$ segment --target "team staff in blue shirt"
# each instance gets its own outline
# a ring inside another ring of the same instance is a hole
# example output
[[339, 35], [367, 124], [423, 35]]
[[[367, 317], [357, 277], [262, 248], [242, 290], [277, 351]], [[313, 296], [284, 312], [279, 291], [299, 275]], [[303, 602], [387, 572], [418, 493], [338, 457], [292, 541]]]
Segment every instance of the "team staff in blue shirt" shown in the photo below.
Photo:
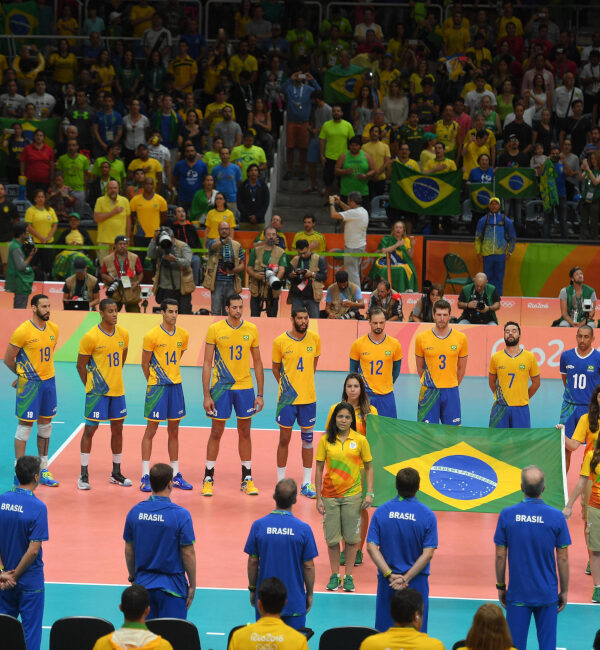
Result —
[[43, 612], [44, 608], [44, 579], [42, 553], [42, 542], [47, 541], [49, 537], [46, 505], [33, 494], [40, 482], [41, 466], [39, 457], [23, 456], [16, 461], [15, 472], [19, 485], [0, 496], [0, 614], [5, 614], [15, 617], [21, 616], [26, 643], [28, 650], [40, 650]]
[[151, 608], [147, 619], [165, 617], [187, 619], [187, 611], [192, 603], [196, 588], [196, 560], [194, 546], [195, 539], [191, 515], [187, 509], [171, 502], [170, 497], [173, 487], [173, 471], [169, 464], [157, 463], [151, 468], [149, 476], [152, 495], [132, 508], [127, 516], [123, 536], [125, 543], [125, 556], [130, 582], [143, 586], [149, 591]]
[[[292, 508], [297, 499], [297, 485], [293, 479], [282, 479], [276, 485], [274, 495], [276, 509], [264, 517], [255, 521], [251, 528], [244, 550], [248, 555], [248, 573], [250, 597], [251, 604], [256, 607], [256, 590], [265, 578], [278, 577], [287, 587], [287, 600], [281, 614], [282, 619], [288, 626], [298, 629], [305, 626], [306, 616], [312, 605], [315, 574], [314, 559], [318, 553], [313, 533], [311, 527], [293, 515]], [[257, 621], [260, 617], [258, 608], [256, 614]]]
[[[494, 538], [496, 546], [496, 559], [495, 564], [498, 594], [500, 602], [506, 609], [508, 623], [515, 647], [519, 650], [526, 650], [528, 632], [532, 614], [536, 624], [539, 650], [556, 650], [557, 614], [565, 608], [567, 601], [569, 574], [568, 547], [571, 542], [566, 520], [561, 511], [545, 504], [541, 497], [545, 487], [545, 476], [540, 468], [532, 465], [522, 469], [521, 486], [525, 498], [522, 502], [504, 509], [500, 513]], [[505, 579], [507, 558], [509, 567], [510, 580], [507, 589]], [[560, 588], [558, 592], [557, 565]]]
[[395, 624], [391, 614], [391, 601], [394, 591], [411, 586], [422, 594], [424, 606], [421, 629], [425, 633], [427, 630], [430, 563], [438, 544], [437, 521], [433, 512], [415, 498], [420, 486], [420, 475], [414, 468], [403, 468], [396, 475], [397, 497], [379, 506], [374, 513], [367, 536], [367, 549], [371, 558], [379, 570], [376, 604], [376, 614], [375, 627], [382, 633]]

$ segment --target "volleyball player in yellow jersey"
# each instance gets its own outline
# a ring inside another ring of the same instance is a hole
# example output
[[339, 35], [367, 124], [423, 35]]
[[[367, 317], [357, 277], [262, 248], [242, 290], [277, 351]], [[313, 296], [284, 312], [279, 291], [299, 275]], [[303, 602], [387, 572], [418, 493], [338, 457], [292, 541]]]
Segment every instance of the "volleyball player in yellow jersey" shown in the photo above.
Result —
[[461, 412], [460, 397], [458, 388], [465, 374], [468, 354], [467, 335], [449, 327], [451, 307], [446, 300], [438, 300], [433, 307], [434, 328], [417, 334], [415, 344], [416, 368], [422, 384], [419, 397], [417, 419], [421, 422], [461, 425]]
[[365, 380], [366, 390], [370, 403], [376, 407], [379, 415], [396, 418], [397, 414], [393, 385], [400, 373], [401, 367], [402, 352], [400, 343], [394, 338], [385, 333], [386, 318], [384, 311], [378, 308], [370, 311], [369, 320], [371, 331], [353, 342], [350, 352], [350, 370], [361, 374]]
[[509, 320], [504, 327], [504, 333], [505, 349], [498, 351], [491, 356], [489, 371], [489, 385], [495, 398], [490, 415], [489, 428], [530, 428], [529, 400], [538, 391], [540, 384], [540, 372], [534, 354], [519, 345], [521, 331], [518, 323]]
[[303, 475], [300, 494], [312, 499], [316, 498], [315, 486], [312, 482], [313, 438], [316, 415], [316, 401], [315, 374], [321, 349], [321, 340], [319, 335], [309, 330], [309, 316], [306, 309], [302, 308], [292, 311], [292, 328], [279, 336], [273, 341], [272, 362], [272, 372], [279, 386], [276, 420], [280, 427], [280, 436], [277, 452], [277, 471], [278, 481], [285, 478], [289, 444], [293, 426], [296, 420], [301, 430]]
[[40, 484], [52, 487], [59, 485], [48, 470], [48, 449], [52, 426], [51, 421], [56, 414], [57, 404], [53, 356], [58, 337], [58, 326], [50, 320], [50, 302], [47, 296], [38, 293], [31, 298], [32, 318], [23, 323], [13, 332], [4, 357], [4, 363], [18, 377], [14, 384], [17, 389], [15, 412], [18, 422], [15, 438], [15, 459], [25, 456], [26, 445], [33, 427], [33, 423], [37, 421], [37, 445], [41, 463]]
[[109, 482], [125, 487], [132, 486], [132, 481], [121, 474], [122, 435], [124, 419], [127, 413], [124, 391], [123, 370], [127, 355], [129, 339], [128, 331], [117, 325], [118, 314], [116, 301], [105, 297], [99, 304], [101, 322], [89, 330], [80, 340], [77, 370], [86, 391], [85, 412], [86, 423], [81, 441], [81, 472], [78, 482], [78, 489], [89, 490], [90, 486], [88, 469], [93, 437], [101, 421], [110, 420], [113, 466]]
[[142, 370], [147, 381], [144, 416], [148, 420], [141, 446], [142, 458], [142, 474], [140, 490], [144, 492], [151, 492], [149, 473], [153, 439], [161, 421], [167, 420], [168, 448], [170, 463], [173, 470], [173, 485], [179, 489], [192, 490], [192, 485], [184, 480], [179, 470], [179, 443], [178, 438], [180, 421], [186, 414], [180, 367], [181, 358], [188, 346], [189, 334], [187, 330], [176, 326], [178, 314], [178, 302], [173, 299], [164, 299], [160, 305], [163, 321], [144, 336], [142, 354]]
[[[233, 294], [225, 299], [226, 318], [210, 325], [207, 333], [202, 374], [204, 397], [204, 410], [213, 421], [207, 446], [206, 465], [202, 491], [202, 496], [213, 496], [214, 470], [226, 421], [235, 407], [239, 440], [239, 451], [242, 468], [241, 491], [249, 495], [257, 495], [258, 491], [252, 479], [251, 464], [251, 417], [263, 408], [264, 371], [260, 353], [258, 331], [255, 325], [242, 319], [243, 307], [242, 297], [238, 294]], [[256, 397], [252, 381], [250, 362], [252, 357], [257, 387]]]

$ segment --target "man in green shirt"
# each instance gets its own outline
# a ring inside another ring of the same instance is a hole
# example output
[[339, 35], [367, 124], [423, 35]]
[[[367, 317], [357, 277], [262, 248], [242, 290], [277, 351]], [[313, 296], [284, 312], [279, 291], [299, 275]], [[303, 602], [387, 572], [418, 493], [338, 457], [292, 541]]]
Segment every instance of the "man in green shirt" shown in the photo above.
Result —
[[76, 198], [79, 209], [85, 201], [88, 179], [88, 171], [90, 164], [89, 158], [79, 152], [79, 148], [77, 140], [72, 139], [67, 142], [67, 152], [58, 158], [56, 165], [56, 169], [62, 171], [65, 185], [69, 186], [73, 190], [73, 194]]
[[335, 166], [339, 157], [347, 151], [348, 147], [348, 140], [354, 136], [354, 130], [351, 124], [347, 121], [343, 119], [343, 107], [339, 104], [332, 105], [332, 119], [325, 122], [322, 127], [319, 135], [320, 141], [320, 150], [321, 162], [323, 166], [323, 177], [326, 188], [327, 195], [332, 195], [335, 178]]
[[231, 152], [231, 156], [230, 161], [236, 163], [241, 168], [242, 174], [242, 181], [247, 180], [247, 169], [252, 164], [257, 164], [260, 171], [266, 171], [267, 167], [266, 155], [264, 151], [261, 147], [254, 145], [254, 131], [251, 129], [245, 132], [243, 139], [243, 143], [233, 148]]
[[13, 229], [14, 238], [9, 247], [9, 255], [6, 270], [5, 291], [14, 293], [13, 309], [27, 309], [28, 298], [32, 291], [34, 279], [34, 271], [30, 264], [37, 251], [27, 230], [27, 223], [17, 223]]
[[120, 145], [117, 143], [109, 142], [107, 148], [107, 154], [96, 159], [91, 173], [95, 176], [100, 176], [100, 167], [103, 161], [109, 162], [111, 170], [110, 173], [111, 178], [118, 181], [120, 186], [122, 186], [126, 177], [126, 169], [124, 163], [119, 157], [120, 151]]

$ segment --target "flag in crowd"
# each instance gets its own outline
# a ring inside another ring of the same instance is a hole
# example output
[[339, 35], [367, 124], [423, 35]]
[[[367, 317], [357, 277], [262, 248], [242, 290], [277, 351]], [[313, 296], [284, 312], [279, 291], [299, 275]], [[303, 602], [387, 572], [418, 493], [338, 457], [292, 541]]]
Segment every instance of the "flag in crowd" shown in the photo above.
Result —
[[456, 171], [437, 174], [433, 176], [418, 173], [399, 163], [393, 163], [392, 170], [390, 197], [390, 203], [393, 208], [419, 214], [436, 215], [454, 215], [460, 213], [460, 201], [461, 171]]

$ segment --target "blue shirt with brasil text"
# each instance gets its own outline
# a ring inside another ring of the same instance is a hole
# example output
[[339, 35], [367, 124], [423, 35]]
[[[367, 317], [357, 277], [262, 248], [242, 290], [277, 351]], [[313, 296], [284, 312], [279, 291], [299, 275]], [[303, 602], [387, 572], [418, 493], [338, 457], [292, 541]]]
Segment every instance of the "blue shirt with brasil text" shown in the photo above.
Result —
[[188, 585], [182, 559], [181, 547], [193, 544], [195, 539], [191, 515], [188, 510], [174, 503], [167, 497], [153, 495], [147, 500], [141, 502], [132, 508], [126, 518], [123, 537], [126, 542], [133, 543], [135, 554], [135, 583], [149, 589], [160, 589], [181, 597], [187, 597]]
[[252, 525], [244, 550], [249, 555], [258, 557], [259, 567], [257, 586], [267, 577], [277, 577], [287, 586], [287, 600], [281, 615], [285, 616], [304, 615], [306, 611], [306, 600], [302, 564], [319, 555], [311, 527], [286, 510], [276, 510], [255, 521]]
[[600, 383], [600, 352], [592, 348], [585, 357], [581, 357], [578, 352], [577, 347], [573, 349], [566, 350], [561, 354], [560, 361], [560, 373], [565, 376], [566, 381], [564, 389], [564, 401], [575, 404], [588, 406], [595, 387]]
[[542, 499], [526, 498], [522, 502], [504, 509], [500, 513], [494, 538], [494, 544], [507, 547], [509, 574], [507, 601], [516, 605], [539, 606], [556, 604], [558, 600], [558, 585], [555, 554], [555, 549], [565, 547], [572, 544], [566, 520], [561, 511], [544, 503]]

